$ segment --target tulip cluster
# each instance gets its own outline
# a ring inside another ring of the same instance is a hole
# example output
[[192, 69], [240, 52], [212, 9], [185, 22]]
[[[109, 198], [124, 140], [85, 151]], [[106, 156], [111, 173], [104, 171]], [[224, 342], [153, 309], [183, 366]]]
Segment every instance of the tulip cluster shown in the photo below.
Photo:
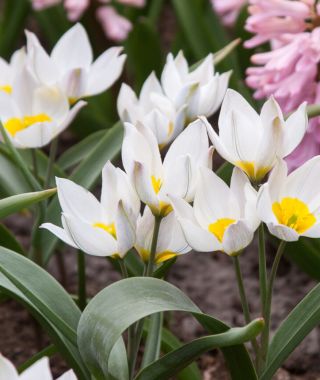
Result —
[[50, 55], [46, 52], [34, 34], [27, 31], [27, 46], [14, 53], [9, 63], [0, 59], [0, 119], [8, 136], [14, 145], [19, 148], [36, 148], [45, 146], [63, 131], [72, 121], [81, 108], [86, 104], [82, 99], [102, 92], [109, 88], [118, 78], [121, 74], [126, 56], [121, 54], [122, 48], [110, 48], [93, 62], [93, 52], [86, 31], [80, 24], [77, 24], [62, 36], [53, 49]]

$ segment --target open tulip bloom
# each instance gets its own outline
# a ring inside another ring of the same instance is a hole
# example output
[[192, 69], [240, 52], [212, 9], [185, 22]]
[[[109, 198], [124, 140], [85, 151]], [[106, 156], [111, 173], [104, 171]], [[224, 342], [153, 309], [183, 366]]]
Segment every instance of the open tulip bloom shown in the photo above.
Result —
[[76, 24], [62, 36], [53, 49], [50, 56], [45, 51], [34, 34], [27, 31], [27, 39], [28, 55], [30, 59], [30, 64], [40, 82], [49, 85], [59, 85], [71, 103], [75, 103], [78, 99], [98, 94], [108, 89], [119, 77], [122, 71], [126, 56], [120, 55], [123, 47], [113, 47], [107, 50], [103, 53], [93, 62], [93, 52], [86, 32], [81, 24]]
[[316, 156], [288, 175], [286, 163], [282, 160], [274, 168], [267, 183], [260, 188], [258, 196], [257, 208], [261, 220], [267, 224], [270, 233], [285, 241], [297, 241], [301, 235], [312, 238], [320, 238], [320, 223], [319, 219], [320, 201], [320, 188], [319, 184], [320, 160], [320, 156]]
[[25, 48], [21, 48], [13, 53], [11, 57], [9, 62], [5, 61], [4, 59], [0, 57], [0, 90], [10, 94], [12, 91], [12, 86], [15, 78], [21, 71], [23, 67], [26, 60], [26, 55]]
[[236, 167], [233, 171], [230, 188], [213, 172], [207, 168], [200, 168], [201, 175], [196, 190], [193, 207], [185, 201], [176, 197], [172, 197], [173, 206], [188, 243], [193, 249], [203, 252], [222, 251], [231, 256], [239, 254], [252, 240], [259, 223], [256, 213], [256, 193], [245, 174]]
[[50, 86], [40, 85], [28, 68], [24, 68], [17, 76], [14, 81], [12, 88], [12, 93], [0, 92], [0, 119], [8, 136], [16, 147], [21, 148], [37, 148], [45, 146], [65, 129], [72, 121], [78, 112], [86, 103], [82, 101], [78, 102], [71, 110], [67, 99], [62, 91], [56, 86]]
[[[3, 380], [51, 380], [53, 379], [49, 365], [49, 361], [47, 357], [44, 357], [33, 364], [19, 375], [17, 371], [11, 362], [0, 354], [0, 379]], [[68, 371], [61, 376], [56, 380], [77, 380], [76, 376], [72, 370]]]
[[102, 173], [101, 203], [93, 195], [85, 189], [69, 180], [60, 178], [56, 178], [58, 196], [62, 211], [62, 228], [49, 223], [44, 223], [41, 227], [49, 230], [64, 242], [90, 255], [103, 256], [124, 257], [128, 250], [132, 248], [135, 242], [135, 225], [140, 209], [140, 202], [126, 174], [120, 169], [114, 167], [109, 161], [105, 166]]
[[206, 118], [202, 118], [207, 126], [209, 136], [215, 148], [223, 158], [244, 171], [253, 182], [260, 182], [276, 163], [277, 157], [283, 158], [289, 155], [299, 144], [304, 136], [308, 125], [308, 121], [306, 111], [306, 103], [303, 104], [285, 120], [281, 110], [276, 100], [272, 97], [265, 103], [259, 115], [240, 94], [229, 88], [223, 101], [219, 118], [219, 136], [205, 119]]
[[[158, 264], [181, 254], [188, 253], [191, 249], [187, 243], [180, 225], [177, 219], [174, 211], [162, 219], [157, 240], [157, 246], [155, 254], [155, 263]], [[146, 206], [144, 210], [143, 215], [138, 218], [137, 225], [137, 233], [136, 231], [137, 238], [135, 247], [144, 262], [148, 262], [150, 255], [153, 235], [155, 222], [155, 218], [148, 206]]]
[[172, 211], [171, 203], [168, 194], [174, 195], [190, 201], [194, 200], [193, 199], [198, 178], [199, 167], [203, 166], [207, 167], [211, 167], [213, 150], [210, 146], [205, 128], [200, 121], [195, 121], [186, 128], [171, 145], [165, 157], [163, 162], [162, 162], [156, 138], [150, 130], [142, 125], [135, 126], [125, 122], [125, 134], [122, 149], [122, 156], [123, 166], [131, 179], [141, 200], [150, 207], [154, 215], [164, 216]]

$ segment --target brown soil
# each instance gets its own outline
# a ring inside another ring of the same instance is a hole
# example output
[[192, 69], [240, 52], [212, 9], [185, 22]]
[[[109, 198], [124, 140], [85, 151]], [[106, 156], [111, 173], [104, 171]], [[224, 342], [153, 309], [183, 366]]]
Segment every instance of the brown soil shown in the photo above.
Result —
[[[179, 258], [170, 273], [169, 280], [188, 294], [193, 301], [205, 312], [209, 313], [233, 326], [239, 326], [243, 324], [241, 308], [231, 260], [228, 256], [221, 254], [207, 254], [191, 253]], [[40, 347], [45, 347], [49, 342], [48, 338], [43, 334], [40, 343], [36, 338], [38, 330], [36, 324], [25, 309], [12, 300], [8, 300], [0, 305], [0, 351], [18, 366], [38, 351]], [[278, 326], [280, 322], [314, 285], [314, 281], [309, 278], [290, 262], [283, 260], [280, 266], [278, 278], [275, 285], [272, 326], [273, 330]], [[279, 380], [320, 380], [320, 363], [319, 359], [320, 337], [319, 328], [312, 331], [286, 362], [275, 378]], [[258, 263], [256, 245], [255, 242], [240, 258], [244, 279], [253, 316], [259, 316], [260, 305], [258, 287]], [[87, 264], [87, 280], [89, 296], [93, 296], [100, 290], [109, 284], [119, 279], [119, 275], [105, 259], [86, 256]], [[214, 379], [221, 380], [228, 379], [228, 375], [224, 365], [222, 356], [216, 350], [203, 356], [199, 362], [205, 380]], [[179, 314], [174, 317], [170, 324], [173, 331], [185, 342], [200, 336], [205, 332], [191, 316]], [[65, 286], [71, 293], [75, 293], [77, 288], [76, 253], [71, 249], [67, 248], [64, 254], [66, 269]], [[26, 246], [28, 241], [30, 220], [26, 220], [25, 216], [19, 215], [8, 219], [6, 224], [12, 229], [16, 231], [21, 242]], [[63, 360], [58, 355], [53, 358], [52, 363], [53, 372], [57, 376], [67, 368]], [[58, 272], [56, 259], [52, 259], [49, 270], [58, 280], [62, 280]]]

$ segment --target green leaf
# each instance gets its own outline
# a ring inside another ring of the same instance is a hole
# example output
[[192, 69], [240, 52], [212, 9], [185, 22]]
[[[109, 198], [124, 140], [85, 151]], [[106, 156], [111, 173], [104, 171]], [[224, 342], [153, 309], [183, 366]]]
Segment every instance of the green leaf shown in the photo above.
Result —
[[79, 352], [75, 344], [70, 341], [68, 337], [72, 340], [75, 335], [80, 315], [80, 311], [70, 296], [53, 277], [44, 270], [25, 257], [7, 249], [0, 247], [0, 291], [14, 298], [23, 303], [43, 326], [61, 353], [76, 372], [80, 380], [89, 380], [90, 376], [80, 357]]
[[21, 245], [17, 240], [15, 237], [4, 225], [0, 224], [0, 246], [1, 246], [19, 253], [25, 255], [26, 255]]
[[88, 157], [92, 151], [98, 144], [105, 134], [105, 130], [101, 130], [91, 134], [82, 140], [78, 143], [74, 145], [62, 154], [59, 158], [57, 162], [58, 166], [64, 170], [66, 170], [76, 165], [80, 162]]
[[149, 316], [149, 325], [147, 337], [145, 345], [143, 358], [141, 368], [145, 368], [146, 367], [157, 359], [158, 359], [160, 355], [160, 351], [162, 336], [163, 313], [157, 313]]
[[[129, 71], [133, 73], [135, 80], [135, 89], [139, 91], [143, 83], [149, 74], [153, 71], [160, 74], [162, 65], [162, 59], [159, 35], [155, 28], [155, 25], [145, 18], [140, 18], [135, 24], [133, 30], [125, 43], [125, 52], [128, 54], [127, 63]], [[152, 54], [146, 54], [146, 51], [152, 51]]]
[[56, 188], [42, 191], [37, 192], [33, 192], [16, 195], [6, 198], [0, 200], [0, 218], [3, 218], [9, 215], [17, 212], [34, 204], [46, 199], [50, 197], [56, 193]]
[[220, 334], [208, 336], [193, 340], [193, 341], [167, 354], [143, 370], [136, 376], [135, 380], [146, 380], [169, 379], [195, 360], [204, 353], [214, 348], [221, 348], [241, 344], [252, 339], [260, 333], [264, 326], [264, 323], [262, 319], [258, 319], [253, 321], [245, 327], [239, 328], [232, 328], [225, 332]]
[[[120, 152], [122, 142], [123, 130], [121, 123], [119, 121], [114, 127], [106, 131], [104, 135], [96, 146], [91, 152], [72, 173], [69, 179], [84, 187], [91, 189], [96, 183], [101, 174], [102, 169], [106, 162], [115, 158]], [[44, 262], [47, 262], [54, 250], [58, 240], [53, 234], [44, 231], [42, 240], [43, 244]], [[61, 211], [57, 197], [55, 197], [50, 204], [48, 208], [46, 222], [50, 222], [56, 224], [61, 224]]]
[[[180, 290], [167, 282], [155, 278], [137, 277], [122, 280], [107, 287], [91, 300], [81, 317], [78, 328], [78, 343], [82, 357], [94, 375], [99, 377], [108, 375], [108, 359], [112, 349], [125, 330], [134, 323], [152, 314], [167, 311], [183, 311], [192, 313], [197, 320], [212, 334], [218, 334], [228, 331], [229, 327], [213, 317], [203, 314], [197, 306]], [[249, 356], [243, 344], [223, 349], [233, 379], [245, 380], [257, 379], [256, 374]]]
[[305, 337], [314, 328], [320, 323], [320, 284], [316, 285], [293, 310], [282, 323], [276, 332], [270, 344], [266, 368], [260, 378], [260, 380], [270, 380], [276, 371]]

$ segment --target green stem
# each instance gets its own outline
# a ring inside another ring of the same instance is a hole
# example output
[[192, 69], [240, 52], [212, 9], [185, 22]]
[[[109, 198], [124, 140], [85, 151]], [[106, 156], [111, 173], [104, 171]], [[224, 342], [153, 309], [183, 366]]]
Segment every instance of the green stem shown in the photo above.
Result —
[[272, 298], [273, 288], [279, 264], [283, 254], [286, 243], [285, 241], [281, 241], [278, 248], [272, 267], [268, 286], [264, 313], [265, 327], [262, 333], [261, 345], [262, 357], [263, 363], [265, 363], [267, 358], [269, 341], [270, 327], [271, 312]]
[[148, 14], [148, 18], [152, 24], [156, 24], [159, 18], [164, 4], [164, 0], [153, 0], [150, 5], [149, 8]]
[[[239, 258], [238, 256], [234, 256], [233, 259], [234, 266], [239, 292], [242, 307], [246, 324], [249, 324], [251, 321], [249, 306], [245, 290], [242, 273], [241, 270]], [[251, 343], [254, 351], [256, 355], [257, 358], [258, 356], [259, 350], [259, 346], [256, 339], [255, 338], [251, 340]]]
[[85, 260], [85, 255], [82, 251], [78, 251], [78, 255], [77, 259], [78, 263], [78, 305], [80, 309], [80, 310], [84, 310], [86, 306], [87, 302], [86, 285], [86, 281]]
[[50, 184], [53, 171], [54, 164], [57, 152], [58, 144], [58, 137], [57, 137], [53, 139], [51, 143], [49, 157], [48, 164], [45, 181], [44, 184], [44, 189], [48, 188]]
[[267, 290], [267, 273], [266, 262], [265, 245], [264, 226], [262, 222], [259, 228], [259, 278], [260, 288], [261, 306], [263, 318], [265, 313], [264, 310], [266, 302]]
[[38, 166], [37, 160], [36, 151], [35, 149], [31, 149], [32, 163], [33, 167], [33, 171], [34, 177], [35, 177], [37, 181], [39, 181]]
[[[129, 356], [129, 368], [130, 380], [134, 379], [134, 372], [138, 353], [142, 336], [144, 321], [143, 319], [136, 323], [135, 327], [135, 333], [134, 339], [132, 345], [132, 349]], [[158, 238], [162, 217], [160, 216], [155, 216], [155, 220], [152, 240], [149, 260], [147, 265], [144, 271], [144, 276], [152, 276], [153, 272], [156, 253]]]
[[129, 277], [128, 273], [127, 268], [123, 259], [120, 258], [118, 261], [121, 271], [122, 275], [123, 278], [127, 278]]
[[147, 339], [145, 345], [143, 358], [141, 366], [141, 370], [159, 358], [160, 354], [161, 342], [162, 331], [163, 317], [163, 313], [157, 313], [149, 316], [148, 332]]

